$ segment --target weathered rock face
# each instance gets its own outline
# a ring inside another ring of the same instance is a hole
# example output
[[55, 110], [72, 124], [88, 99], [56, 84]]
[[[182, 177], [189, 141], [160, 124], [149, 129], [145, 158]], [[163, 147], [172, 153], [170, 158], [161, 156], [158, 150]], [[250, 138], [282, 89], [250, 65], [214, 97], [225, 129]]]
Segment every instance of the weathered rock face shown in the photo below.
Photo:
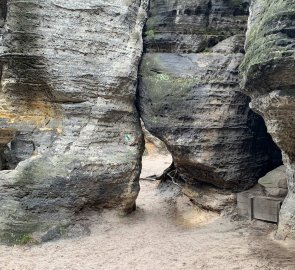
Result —
[[284, 158], [284, 162], [287, 168], [289, 193], [283, 205], [281, 213], [278, 235], [282, 237], [290, 236], [295, 238], [295, 134], [294, 130], [295, 124], [295, 59], [295, 25], [294, 21], [295, 13], [295, 4], [293, 0], [281, 0], [277, 1], [269, 0], [256, 0], [252, 2], [251, 11], [251, 15], [249, 21], [249, 29], [247, 34], [246, 51], [246, 57], [241, 67], [243, 78], [242, 84], [244, 91], [252, 97], [252, 106], [263, 115], [269, 132], [282, 150]]
[[173, 52], [192, 53], [207, 50], [223, 40], [235, 35], [240, 34], [246, 29], [246, 25], [248, 14], [250, 0], [168, 0], [150, 0], [150, 17], [147, 22], [146, 30], [145, 47], [148, 52]]
[[[262, 118], [249, 109], [249, 98], [240, 92], [238, 77], [238, 68], [243, 58], [244, 32], [247, 18], [246, 1], [176, 1], [151, 1], [151, 13], [152, 17], [148, 19], [148, 28], [152, 23], [156, 29], [152, 38], [148, 29], [146, 43], [148, 53], [143, 58], [140, 71], [139, 100], [139, 108], [147, 129], [166, 143], [168, 149], [172, 154], [175, 165], [182, 179], [191, 185], [199, 181], [205, 182], [221, 188], [236, 190], [242, 190], [253, 186], [261, 176], [281, 163], [280, 152], [267, 133], [265, 125]], [[186, 53], [192, 46], [191, 42], [195, 42], [196, 46], [192, 51], [204, 51], [203, 40], [206, 35], [221, 41], [208, 50], [209, 43], [206, 43], [207, 50], [202, 53]], [[240, 13], [235, 17], [236, 8], [239, 7]], [[186, 30], [184, 37], [180, 32]], [[160, 52], [156, 52], [158, 47]]]
[[0, 128], [1, 159], [2, 169], [0, 173], [0, 240], [8, 242], [17, 242], [27, 238], [34, 232], [44, 232], [57, 227], [64, 229], [72, 222], [75, 212], [88, 207], [112, 207], [116, 206], [128, 209], [132, 208], [139, 190], [138, 179], [140, 171], [143, 146], [139, 118], [134, 107], [138, 63], [142, 49], [141, 33], [146, 15], [147, 1], [77, 0], [73, 1], [61, 0], [56, 1], [31, 0], [29, 1], [7, 1], [7, 11], [2, 8], [1, 49], [0, 55], [1, 61]]

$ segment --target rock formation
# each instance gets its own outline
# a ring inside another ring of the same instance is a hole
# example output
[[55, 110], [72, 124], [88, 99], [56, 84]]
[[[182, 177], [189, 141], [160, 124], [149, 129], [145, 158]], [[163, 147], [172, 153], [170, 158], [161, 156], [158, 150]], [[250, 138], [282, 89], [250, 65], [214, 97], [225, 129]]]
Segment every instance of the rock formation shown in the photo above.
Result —
[[282, 149], [284, 161], [287, 168], [288, 182], [289, 193], [284, 203], [281, 211], [279, 228], [277, 236], [284, 238], [288, 236], [295, 238], [295, 134], [294, 130], [295, 124], [295, 98], [294, 94], [295, 80], [295, 27], [294, 23], [295, 13], [295, 4], [293, 0], [254, 0], [251, 6], [251, 15], [249, 21], [249, 28], [247, 33], [246, 50], [246, 55], [243, 64], [241, 65], [242, 75], [242, 85], [246, 93], [252, 97], [252, 107], [261, 113], [265, 119], [268, 130], [278, 145]]
[[267, 196], [272, 197], [286, 197], [286, 196], [288, 192], [288, 187], [286, 171], [286, 167], [285, 166], [281, 166], [268, 173], [263, 177], [259, 179], [258, 183], [262, 186], [264, 187]]
[[[196, 1], [188, 0], [168, 1], [164, 0], [150, 0], [149, 18], [146, 25], [146, 30], [145, 47], [148, 52], [170, 52], [193, 53], [207, 50], [221, 41], [226, 39], [235, 35], [239, 35], [245, 31], [248, 14], [248, 9], [250, 0], [198, 0]], [[241, 49], [238, 45], [237, 50]]]
[[246, 189], [254, 185], [260, 177], [281, 163], [280, 152], [267, 132], [262, 118], [249, 109], [250, 98], [239, 92], [238, 68], [243, 58], [244, 37], [248, 13], [248, 1], [167, 1], [151, 0], [150, 17], [147, 22], [147, 28], [145, 42], [147, 52], [143, 58], [140, 70], [139, 101], [139, 107], [141, 115], [147, 129], [166, 143], [168, 149], [172, 154], [175, 166], [182, 179], [188, 184], [193, 186], [200, 181], [211, 184], [217, 187], [236, 191]]
[[[71, 230], [78, 213], [94, 208], [115, 207], [128, 211], [134, 208], [139, 188], [138, 182], [143, 151], [143, 136], [140, 121], [141, 116], [147, 129], [164, 142], [173, 156], [173, 166], [184, 183], [183, 192], [209, 209], [221, 211], [227, 203], [236, 201], [232, 191], [245, 190], [254, 185], [261, 176], [281, 164], [281, 153], [267, 132], [262, 116], [266, 119], [268, 129], [283, 152], [289, 180], [289, 193], [283, 207], [278, 236], [295, 236], [295, 150], [294, 123], [295, 98], [292, 91], [295, 85], [294, 40], [294, 27], [295, 5], [292, 0], [253, 0], [246, 46], [247, 53], [244, 60], [244, 40], [250, 0], [180, 0], [176, 1], [156, 0], [83, 0], [39, 0], [17, 1], [0, 1], [0, 57], [1, 61], [0, 116], [0, 242], [23, 243], [32, 238], [45, 242]], [[145, 54], [142, 58], [137, 96], [138, 67], [143, 47], [142, 37], [148, 4], [150, 9], [145, 32]], [[242, 86], [246, 94], [240, 92], [238, 69], [242, 60]], [[252, 96], [252, 106], [263, 115], [258, 115], [249, 108], [250, 98], [246, 95]], [[141, 115], [136, 111], [136, 102]]]
[[66, 0], [31, 0], [27, 1], [1, 1], [1, 42], [0, 47], [1, 69], [0, 120], [1, 164], [0, 181], [0, 240], [6, 242], [20, 242], [30, 237], [34, 233], [46, 239], [46, 231], [63, 231], [71, 224], [76, 212], [89, 207], [121, 207], [126, 210], [132, 209], [139, 190], [138, 180], [141, 166], [141, 156], [143, 151], [142, 134], [139, 118], [134, 105], [137, 77], [137, 70], [142, 48], [142, 29], [146, 15], [147, 2], [138, 0], [129, 1], [101, 0], [103, 1], [81, 0], [70, 1]]

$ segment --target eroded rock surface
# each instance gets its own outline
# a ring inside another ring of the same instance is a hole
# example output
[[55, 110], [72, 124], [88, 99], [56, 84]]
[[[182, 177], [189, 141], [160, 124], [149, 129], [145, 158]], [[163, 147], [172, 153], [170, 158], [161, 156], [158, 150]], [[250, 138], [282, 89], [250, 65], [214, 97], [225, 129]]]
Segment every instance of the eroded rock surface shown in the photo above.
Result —
[[[172, 0], [168, 1], [164, 0], [150, 0], [149, 18], [147, 22], [146, 30], [145, 47], [148, 52], [184, 52], [189, 53], [198, 52], [210, 49], [219, 42], [237, 34], [241, 34], [246, 28], [250, 0]], [[240, 50], [239, 46], [237, 49]]]
[[[280, 152], [267, 132], [263, 119], [248, 108], [250, 98], [240, 92], [238, 76], [238, 68], [243, 58], [244, 34], [247, 18], [247, 1], [241, 1], [167, 1], [156, 1], [151, 1], [151, 16], [148, 20], [147, 25], [148, 29], [145, 41], [148, 53], [144, 55], [140, 71], [139, 108], [147, 129], [166, 143], [168, 149], [172, 154], [175, 166], [179, 174], [188, 184], [193, 185], [199, 181], [211, 184], [217, 187], [238, 191], [249, 188], [255, 184], [259, 178], [271, 169], [281, 164]], [[205, 49], [196, 40], [203, 40], [205, 36], [214, 38], [214, 43], [205, 43]], [[203, 53], [188, 53], [187, 47], [191, 48], [193, 40], [197, 45], [193, 51]], [[155, 27], [154, 36], [150, 36], [149, 28], [152, 23]], [[235, 13], [238, 6], [241, 13]]]
[[121, 207], [127, 210], [132, 208], [139, 190], [138, 180], [141, 166], [141, 157], [143, 149], [142, 136], [139, 119], [134, 104], [136, 88], [138, 62], [142, 51], [142, 29], [146, 15], [147, 2], [138, 0], [126, 1], [104, 0], [100, 1], [84, 0], [69, 1], [65, 0], [31, 0], [29, 1], [7, 1], [7, 11], [2, 9], [2, 19], [0, 56], [2, 67], [0, 106], [0, 134], [2, 171], [0, 173], [0, 240], [7, 242], [22, 242], [32, 237], [32, 233], [55, 230], [62, 232], [72, 223], [76, 212], [89, 207]]
[[295, 124], [295, 58], [295, 4], [293, 0], [281, 0], [277, 1], [269, 0], [254, 0], [251, 7], [251, 15], [249, 21], [249, 29], [247, 34], [246, 51], [246, 57], [241, 67], [242, 73], [242, 84], [244, 91], [252, 97], [252, 106], [264, 116], [268, 130], [274, 139], [283, 152], [284, 162], [287, 168], [288, 182], [289, 193], [283, 205], [281, 212], [278, 236], [283, 238], [287, 236], [295, 238], [295, 134], [294, 130]]

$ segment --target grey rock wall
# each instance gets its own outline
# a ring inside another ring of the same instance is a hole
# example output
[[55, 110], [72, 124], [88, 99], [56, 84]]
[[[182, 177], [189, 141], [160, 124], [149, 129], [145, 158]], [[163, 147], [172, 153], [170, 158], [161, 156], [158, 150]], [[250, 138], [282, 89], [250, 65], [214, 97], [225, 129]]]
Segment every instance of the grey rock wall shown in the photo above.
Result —
[[75, 213], [90, 207], [120, 207], [127, 211], [133, 208], [139, 189], [138, 181], [141, 165], [141, 157], [143, 150], [143, 138], [139, 118], [134, 105], [137, 77], [137, 69], [142, 50], [142, 29], [146, 15], [147, 1], [134, 0], [128, 1], [104, 0], [100, 1], [88, 0], [43, 0], [11, 1], [7, 0], [7, 11], [1, 8], [2, 20], [0, 52], [1, 66], [0, 110], [0, 138], [2, 171], [0, 173], [0, 241], [18, 243], [30, 237], [41, 236], [54, 228], [59, 231], [65, 230], [75, 220]]
[[[243, 58], [244, 37], [247, 19], [248, 1], [167, 1], [153, 0], [151, 4], [151, 16], [148, 20], [145, 42], [147, 52], [143, 58], [140, 70], [139, 99], [139, 109], [146, 127], [152, 134], [158, 137], [166, 143], [168, 149], [172, 154], [175, 165], [180, 176], [187, 183], [192, 186], [200, 182], [211, 184], [217, 187], [237, 191], [247, 189], [254, 185], [261, 176], [281, 163], [280, 151], [267, 133], [263, 119], [249, 108], [250, 98], [240, 92], [238, 73], [238, 68]], [[152, 24], [155, 32], [149, 32]], [[189, 51], [187, 48], [193, 48], [192, 42], [197, 46]], [[208, 40], [214, 40], [213, 44]]]
[[295, 124], [295, 90], [295, 25], [294, 21], [295, 13], [295, 4], [293, 0], [281, 0], [277, 1], [269, 0], [254, 0], [251, 6], [251, 15], [249, 19], [249, 29], [247, 33], [246, 52], [245, 60], [241, 66], [242, 76], [242, 85], [246, 93], [252, 97], [252, 107], [260, 113], [265, 119], [268, 130], [278, 145], [282, 150], [285, 164], [287, 168], [289, 194], [285, 200], [281, 211], [279, 228], [277, 236], [282, 238], [289, 237], [295, 238], [295, 134], [294, 130]]
[[226, 39], [232, 36], [242, 34], [246, 29], [246, 25], [248, 14], [250, 0], [159, 0], [150, 0], [149, 18], [146, 27], [145, 49], [149, 52], [178, 52], [193, 53], [207, 50], [221, 41]]

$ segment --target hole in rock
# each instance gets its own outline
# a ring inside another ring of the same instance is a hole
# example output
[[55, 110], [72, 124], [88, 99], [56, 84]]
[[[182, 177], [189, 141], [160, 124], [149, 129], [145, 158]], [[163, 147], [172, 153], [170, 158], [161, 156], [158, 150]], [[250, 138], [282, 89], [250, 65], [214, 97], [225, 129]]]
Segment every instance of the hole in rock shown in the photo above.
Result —
[[195, 15], [199, 15], [202, 14], [202, 9], [199, 5], [195, 10]]
[[193, 11], [190, 9], [188, 8], [184, 10], [184, 14], [188, 15], [189, 16], [193, 14]]
[[145, 142], [145, 149], [142, 161], [142, 166], [141, 179], [154, 180], [161, 176], [166, 169], [171, 165], [172, 161], [172, 157], [165, 145], [162, 141], [155, 137], [146, 129], [142, 122], [142, 127], [144, 132]]
[[25, 160], [32, 156], [35, 148], [33, 141], [27, 138], [27, 134], [23, 134], [14, 130], [10, 129], [2, 129], [0, 132], [0, 170], [11, 170], [15, 169], [20, 162]]

